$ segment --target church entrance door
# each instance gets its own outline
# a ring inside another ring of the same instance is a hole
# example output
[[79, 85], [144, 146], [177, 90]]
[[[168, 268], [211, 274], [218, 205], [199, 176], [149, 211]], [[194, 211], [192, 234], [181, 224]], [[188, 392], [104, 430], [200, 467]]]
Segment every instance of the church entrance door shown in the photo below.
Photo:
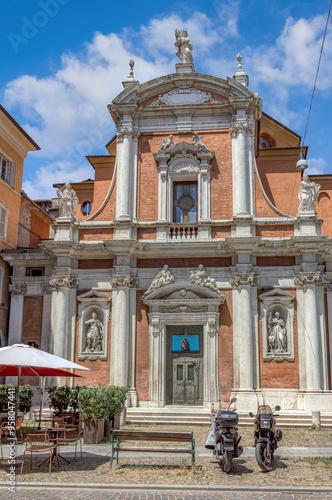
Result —
[[167, 328], [167, 373], [166, 382], [167, 404], [182, 405], [203, 405], [203, 325], [169, 325]]

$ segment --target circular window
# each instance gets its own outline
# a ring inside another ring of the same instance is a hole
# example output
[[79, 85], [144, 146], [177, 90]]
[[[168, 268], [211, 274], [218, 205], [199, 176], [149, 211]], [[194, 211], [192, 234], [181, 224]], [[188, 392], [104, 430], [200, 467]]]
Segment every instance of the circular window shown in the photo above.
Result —
[[92, 204], [89, 202], [87, 201], [82, 204], [81, 211], [84, 216], [89, 216], [92, 210]]
[[178, 206], [185, 212], [187, 212], [191, 210], [195, 205], [195, 201], [192, 196], [186, 194], [182, 196], [181, 196], [178, 201]]

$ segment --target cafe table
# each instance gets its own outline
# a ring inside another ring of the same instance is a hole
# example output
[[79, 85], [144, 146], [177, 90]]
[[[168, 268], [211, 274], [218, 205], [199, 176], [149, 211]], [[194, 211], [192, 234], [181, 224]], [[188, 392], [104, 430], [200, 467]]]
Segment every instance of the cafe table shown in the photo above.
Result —
[[[56, 442], [57, 443], [59, 439], [59, 434], [65, 430], [66, 431], [71, 431], [75, 430], [75, 428], [65, 427], [55, 427], [53, 428], [42, 429], [37, 432], [47, 433], [49, 437], [49, 440], [54, 443]], [[59, 467], [61, 467], [60, 458], [67, 462], [68, 464], [71, 462], [61, 455], [56, 453], [56, 448], [54, 448], [52, 452], [52, 460], [54, 459], [53, 458], [57, 457], [57, 463]], [[48, 459], [48, 458], [42, 462], [38, 467], [41, 467]]]

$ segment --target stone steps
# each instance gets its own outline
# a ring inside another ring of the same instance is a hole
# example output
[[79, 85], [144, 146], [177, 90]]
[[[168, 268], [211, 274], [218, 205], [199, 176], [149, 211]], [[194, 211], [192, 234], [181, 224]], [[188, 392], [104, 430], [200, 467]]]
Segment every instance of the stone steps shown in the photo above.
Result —
[[[126, 423], [136, 425], [188, 425], [189, 422], [192, 425], [211, 425], [211, 412], [207, 409], [194, 407], [180, 408], [141, 408], [127, 408], [126, 417]], [[307, 428], [312, 425], [312, 414], [309, 412], [293, 411], [280, 411], [277, 420], [278, 427], [288, 427]], [[249, 426], [253, 424], [253, 418], [249, 416], [248, 412], [239, 411], [239, 426]], [[321, 427], [332, 427], [332, 413], [321, 413]]]

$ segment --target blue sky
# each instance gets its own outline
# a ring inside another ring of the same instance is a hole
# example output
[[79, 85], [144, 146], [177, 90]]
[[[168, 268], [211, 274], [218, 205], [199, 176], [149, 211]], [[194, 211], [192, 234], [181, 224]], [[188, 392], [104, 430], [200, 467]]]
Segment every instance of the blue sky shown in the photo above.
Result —
[[[25, 163], [23, 188], [32, 199], [54, 196], [53, 182], [82, 180], [93, 175], [93, 171], [84, 155], [105, 153], [105, 145], [114, 134], [115, 129], [106, 107], [122, 89], [121, 82], [128, 76], [128, 59], [135, 59], [135, 77], [142, 82], [173, 71], [175, 62], [174, 33], [175, 28], [187, 28], [194, 48], [193, 53], [196, 71], [222, 77], [233, 76], [237, 68], [236, 54], [241, 51], [243, 68], [249, 76], [249, 88], [263, 97], [263, 110], [303, 136], [329, 1], [319, 1], [217, 0], [210, 2], [192, 1], [188, 2], [168, 1], [163, 8], [155, 2], [147, 1], [112, 2], [104, 0], [14, 0], [1, 3], [2, 30], [0, 36], [0, 102], [26, 130], [41, 147], [41, 151], [30, 153]], [[309, 173], [332, 173], [329, 163], [332, 132], [332, 22], [330, 21], [306, 142], [309, 147]]]

